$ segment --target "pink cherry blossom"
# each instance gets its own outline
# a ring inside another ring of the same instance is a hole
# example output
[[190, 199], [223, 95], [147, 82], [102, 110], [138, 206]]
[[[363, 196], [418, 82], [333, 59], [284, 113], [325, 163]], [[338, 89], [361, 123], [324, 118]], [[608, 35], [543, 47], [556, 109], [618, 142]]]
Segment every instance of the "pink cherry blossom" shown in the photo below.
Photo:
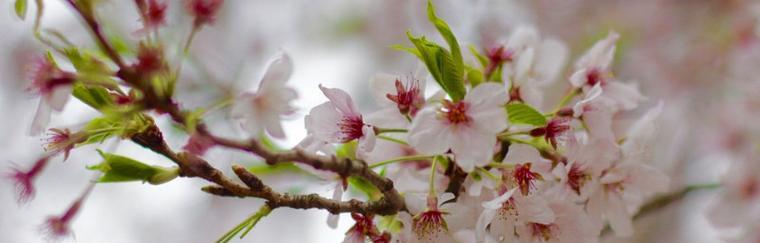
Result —
[[511, 100], [516, 100], [523, 101], [536, 107], [542, 107], [543, 99], [543, 88], [555, 81], [560, 72], [565, 64], [568, 54], [567, 48], [562, 42], [552, 39], [541, 40], [536, 30], [530, 27], [518, 27], [508, 45], [511, 50], [515, 50], [513, 54], [515, 61], [505, 67], [509, 69], [501, 73], [504, 75], [505, 84], [512, 92]]
[[575, 63], [575, 71], [570, 78], [570, 82], [574, 87], [583, 88], [586, 93], [598, 83], [604, 91], [602, 95], [608, 98], [615, 103], [616, 109], [625, 110], [630, 110], [636, 108], [640, 102], [644, 101], [645, 97], [638, 91], [638, 86], [634, 83], [628, 84], [613, 80], [613, 76], [610, 69], [614, 57], [617, 41], [621, 36], [615, 32], [610, 32], [606, 38], [596, 43]]
[[17, 199], [18, 203], [25, 203], [29, 201], [34, 197], [35, 193], [34, 181], [40, 174], [47, 164], [50, 157], [44, 157], [37, 160], [33, 166], [29, 170], [25, 171], [15, 168], [7, 175], [7, 178], [11, 180], [14, 184], [16, 188], [17, 194]]
[[567, 243], [584, 242], [591, 243], [598, 242], [598, 232], [587, 215], [585, 213], [580, 205], [568, 203], [560, 197], [555, 197], [549, 196], [549, 202], [548, 204], [555, 216], [554, 220], [549, 223], [529, 222], [518, 227], [516, 231], [519, 236], [520, 242], [533, 243]]
[[[424, 199], [419, 195], [408, 195], [405, 197], [407, 206], [410, 214], [415, 215], [411, 218], [401, 218], [404, 223], [406, 232], [409, 242], [424, 243], [448, 242], [452, 243], [456, 241], [449, 230], [446, 218], [447, 212], [451, 205], [443, 203], [455, 198], [452, 193], [444, 193], [437, 196], [428, 196]], [[402, 215], [406, 215], [404, 212]]]
[[506, 128], [507, 124], [505, 110], [502, 106], [506, 101], [507, 97], [505, 92], [500, 85], [493, 83], [485, 83], [476, 87], [468, 93], [464, 99], [456, 102], [446, 101], [439, 107], [428, 107], [419, 112], [413, 121], [408, 135], [409, 143], [418, 151], [428, 154], [441, 154], [451, 150], [455, 157], [457, 163], [465, 172], [472, 172], [476, 166], [483, 166], [489, 163], [496, 141], [496, 134]]
[[278, 138], [284, 138], [285, 136], [281, 123], [282, 118], [293, 113], [295, 109], [290, 103], [297, 98], [297, 94], [294, 89], [285, 86], [292, 72], [293, 66], [290, 58], [286, 53], [282, 53], [269, 64], [269, 65], [259, 84], [258, 90], [254, 92], [244, 92], [233, 105], [231, 109], [231, 114], [233, 118], [240, 120], [242, 128], [252, 136], [258, 137], [265, 129], [269, 135]]
[[309, 113], [305, 118], [305, 125], [310, 141], [307, 143], [302, 142], [299, 146], [308, 147], [312, 147], [316, 143], [346, 143], [354, 140], [358, 140], [357, 156], [361, 157], [373, 150], [376, 138], [374, 128], [370, 125], [365, 123], [361, 114], [351, 98], [345, 91], [339, 89], [329, 88], [320, 85], [320, 88], [329, 101], [312, 108]]
[[635, 212], [634, 209], [640, 206], [645, 199], [656, 193], [663, 193], [668, 189], [669, 181], [668, 177], [659, 170], [648, 165], [644, 164], [640, 161], [636, 162], [632, 161], [615, 165], [604, 173], [600, 179], [600, 188], [591, 196], [587, 205], [587, 209], [590, 215], [598, 222], [602, 222], [606, 220], [617, 235], [623, 237], [633, 235], [632, 217]]
[[212, 24], [215, 20], [218, 12], [225, 0], [185, 0], [185, 8], [194, 19], [194, 26], [198, 27], [204, 24]]
[[718, 197], [712, 204], [708, 212], [708, 218], [713, 225], [723, 228], [732, 227], [743, 225], [748, 223], [754, 219], [760, 219], [760, 163], [756, 162], [756, 157], [747, 156], [747, 158], [733, 163], [725, 175], [722, 182], [723, 188]]
[[62, 111], [69, 99], [72, 89], [72, 85], [76, 78], [75, 74], [64, 71], [59, 68], [52, 59], [52, 57], [38, 57], [29, 69], [29, 77], [31, 83], [27, 90], [41, 96], [39, 104], [31, 126], [30, 133], [36, 135], [44, 131], [49, 121], [50, 117], [52, 111]]

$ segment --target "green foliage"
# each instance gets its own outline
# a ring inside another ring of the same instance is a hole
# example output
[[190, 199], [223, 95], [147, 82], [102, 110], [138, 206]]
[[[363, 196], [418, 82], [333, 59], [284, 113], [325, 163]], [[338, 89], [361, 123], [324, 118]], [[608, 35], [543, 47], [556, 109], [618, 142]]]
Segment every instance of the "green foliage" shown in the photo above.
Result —
[[354, 140], [340, 145], [336, 148], [336, 157], [341, 158], [356, 159], [356, 156], [355, 156], [358, 143]]
[[28, 6], [28, 1], [26, 0], [16, 0], [14, 5], [14, 9], [16, 14], [19, 18], [23, 20], [25, 19]]
[[526, 104], [522, 103], [513, 103], [506, 106], [510, 123], [515, 124], [522, 124], [538, 126], [542, 126], [546, 124], [546, 118], [538, 111], [534, 108]]
[[379, 189], [367, 180], [360, 177], [350, 176], [348, 179], [348, 181], [350, 188], [355, 189], [365, 194], [369, 200], [378, 200], [383, 196]]
[[101, 87], [87, 87], [81, 84], [74, 84], [72, 95], [84, 103], [94, 108], [94, 109], [101, 110], [114, 104], [112, 97], [106, 89]]
[[448, 44], [449, 50], [431, 41], [427, 40], [424, 36], [416, 37], [407, 31], [407, 36], [414, 46], [416, 50], [409, 48], [396, 46], [395, 48], [409, 52], [415, 55], [423, 61], [431, 74], [444, 91], [455, 101], [461, 100], [465, 96], [466, 92], [464, 84], [464, 65], [459, 45], [453, 33], [446, 22], [436, 16], [432, 2], [428, 1], [428, 18]]
[[105, 63], [96, 57], [93, 53], [86, 51], [81, 51], [76, 48], [69, 48], [64, 50], [66, 56], [75, 68], [77, 71], [77, 80], [84, 83], [98, 85], [106, 87], [117, 87], [118, 85], [116, 81], [112, 78], [113, 72]]
[[83, 144], [100, 143], [111, 137], [115, 137], [128, 138], [137, 133], [144, 131], [154, 123], [151, 118], [139, 113], [129, 113], [125, 114], [113, 112], [106, 112], [103, 117], [93, 119], [85, 126], [84, 131], [88, 134], [88, 138]]
[[483, 72], [478, 69], [469, 66], [465, 66], [467, 80], [473, 88], [474, 87], [475, 87], [484, 81], [484, 76]]
[[[428, 0], [427, 9], [427, 13], [429, 21], [434, 25], [441, 35], [445, 40], [449, 46], [449, 50], [452, 56], [453, 61], [456, 66], [462, 68], [464, 65], [462, 56], [460, 48], [458, 42], [450, 28], [446, 22], [436, 16], [434, 5], [433, 5], [431, 0]], [[460, 70], [460, 76], [461, 74], [461, 68]]]
[[403, 228], [403, 223], [399, 220], [397, 219], [397, 215], [388, 215], [386, 216], [378, 216], [380, 217], [379, 221], [377, 225], [379, 231], [387, 231], [392, 233], [396, 233], [400, 232]]
[[424, 36], [418, 37], [414, 37], [411, 33], [407, 32], [408, 37], [416, 48], [420, 58], [425, 64], [432, 76], [446, 93], [455, 101], [461, 100], [465, 95], [466, 91], [463, 81], [463, 66], [457, 66], [452, 56], [449, 51], [437, 44], [428, 40]]
[[483, 68], [486, 68], [488, 65], [489, 61], [487, 57], [478, 52], [475, 46], [473, 45], [469, 45], [468, 47], [470, 51], [476, 58]]
[[104, 160], [99, 164], [87, 167], [88, 169], [100, 171], [104, 173], [97, 181], [101, 183], [122, 182], [138, 181], [147, 182], [154, 185], [161, 184], [170, 181], [178, 176], [179, 172], [179, 168], [168, 168], [157, 166], [151, 166], [130, 158], [118, 155], [106, 153], [99, 150], [98, 151]]
[[242, 222], [234, 228], [229, 231], [219, 239], [215, 242], [220, 243], [224, 243], [228, 242], [238, 234], [242, 231], [242, 233], [239, 238], [241, 239], [247, 235], [263, 217], [267, 216], [271, 213], [272, 209], [265, 203], [257, 212]]

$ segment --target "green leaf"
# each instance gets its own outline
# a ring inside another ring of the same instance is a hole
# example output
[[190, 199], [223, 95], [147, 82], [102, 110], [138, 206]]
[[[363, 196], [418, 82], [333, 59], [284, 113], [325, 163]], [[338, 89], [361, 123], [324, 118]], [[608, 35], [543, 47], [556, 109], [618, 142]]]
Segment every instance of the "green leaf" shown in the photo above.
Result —
[[246, 236], [261, 219], [267, 216], [271, 213], [272, 209], [265, 203], [256, 213], [247, 218], [242, 222], [226, 233], [219, 239], [215, 242], [222, 243], [227, 243], [239, 233], [242, 231], [244, 232], [240, 235], [240, 239]]
[[94, 109], [101, 110], [106, 107], [113, 105], [113, 100], [111, 96], [108, 91], [104, 88], [100, 87], [87, 87], [81, 84], [74, 84], [72, 95], [84, 103], [94, 108]]
[[97, 181], [103, 183], [118, 182], [141, 181], [156, 185], [167, 182], [177, 177], [179, 173], [179, 168], [167, 168], [156, 166], [151, 166], [130, 158], [118, 155], [106, 153], [99, 150], [98, 151], [105, 161], [93, 166], [88, 166], [88, 169], [94, 170], [98, 170], [104, 173]]
[[421, 54], [418, 50], [413, 47], [409, 47], [402, 45], [393, 45], [390, 47], [396, 50], [403, 51], [404, 51], [414, 55], [421, 59], [422, 58]]
[[474, 87], [475, 87], [484, 81], [484, 74], [478, 69], [473, 68], [469, 66], [465, 66], [467, 75], [467, 80], [473, 88]]
[[396, 233], [400, 232], [403, 228], [403, 223], [399, 220], [397, 219], [397, 215], [389, 215], [385, 216], [377, 216], [380, 217], [380, 218], [377, 225], [379, 231], [388, 231], [392, 233]]
[[308, 173], [297, 166], [292, 162], [286, 162], [284, 163], [277, 163], [273, 165], [264, 164], [258, 165], [248, 167], [248, 170], [252, 173], [259, 176], [270, 175], [284, 173]]
[[424, 62], [429, 71], [436, 81], [447, 94], [455, 101], [461, 100], [466, 95], [466, 90], [463, 81], [463, 66], [457, 66], [450, 53], [444, 48], [433, 42], [428, 41], [424, 36], [419, 37], [415, 37], [408, 31], [407, 35], [410, 40], [415, 46], [420, 55], [420, 59]]
[[446, 22], [436, 16], [435, 10], [431, 0], [428, 0], [427, 8], [427, 12], [428, 18], [448, 44], [449, 46], [449, 51], [456, 66], [460, 71], [460, 75], [462, 74], [461, 69], [462, 71], [464, 67], [463, 60], [460, 48], [458, 42], [450, 28]]
[[546, 118], [538, 111], [534, 108], [526, 104], [522, 103], [513, 103], [506, 106], [510, 123], [515, 124], [524, 124], [538, 126], [542, 126], [546, 124]]
[[358, 144], [355, 140], [339, 145], [336, 149], [336, 157], [341, 158], [356, 159], [356, 152], [357, 144]]
[[100, 143], [109, 138], [118, 136], [119, 137], [126, 138], [130, 137], [134, 134], [141, 132], [150, 127], [153, 123], [152, 119], [142, 114], [138, 113], [133, 114], [129, 113], [125, 114], [113, 112], [104, 112], [104, 116], [92, 120], [85, 126], [84, 131], [88, 134], [88, 139], [81, 144], [85, 144]]
[[367, 180], [360, 177], [350, 176], [348, 179], [349, 187], [358, 190], [362, 192], [366, 195], [368, 199], [373, 200], [377, 200], [381, 198], [382, 194], [379, 189]]
[[14, 5], [16, 15], [21, 19], [24, 20], [26, 15], [27, 10], [28, 2], [27, 0], [16, 0], [15, 4]]
[[489, 62], [488, 58], [483, 55], [477, 51], [476, 47], [473, 45], [469, 45], [468, 47], [470, 51], [476, 58], [483, 68], [485, 68], [487, 67]]
[[96, 84], [108, 87], [118, 87], [117, 82], [112, 77], [114, 72], [104, 62], [99, 59], [92, 53], [85, 51], [81, 51], [76, 48], [68, 48], [64, 50], [65, 54], [77, 71], [77, 80], [85, 82], [89, 84]]

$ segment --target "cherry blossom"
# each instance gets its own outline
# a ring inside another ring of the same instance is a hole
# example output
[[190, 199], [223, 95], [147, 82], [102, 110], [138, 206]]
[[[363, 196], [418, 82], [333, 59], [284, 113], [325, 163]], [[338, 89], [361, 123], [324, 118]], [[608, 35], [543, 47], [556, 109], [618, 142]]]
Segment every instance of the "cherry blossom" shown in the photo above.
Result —
[[20, 203], [25, 203], [31, 200], [34, 196], [36, 191], [33, 182], [37, 178], [48, 163], [49, 157], [44, 157], [37, 160], [33, 166], [29, 170], [25, 171], [18, 169], [14, 168], [7, 176], [14, 184], [16, 188], [17, 194], [17, 201]]
[[520, 100], [537, 107], [543, 107], [543, 93], [542, 89], [556, 80], [566, 61], [569, 52], [563, 43], [554, 39], [547, 39], [541, 40], [536, 30], [530, 27], [519, 27], [514, 33], [507, 46], [508, 50], [513, 50], [513, 56], [514, 62], [507, 66], [511, 70], [503, 71], [504, 79], [510, 81], [505, 83], [511, 91], [511, 100]]
[[308, 147], [312, 147], [316, 144], [323, 143], [345, 143], [354, 140], [358, 140], [358, 146], [357, 155], [361, 157], [365, 154], [371, 152], [374, 148], [376, 138], [374, 128], [370, 125], [365, 123], [361, 114], [351, 98], [345, 91], [339, 89], [329, 88], [319, 85], [320, 89], [329, 100], [329, 101], [315, 107], [311, 109], [309, 113], [305, 118], [305, 124], [308, 135], [306, 139], [298, 146]]
[[722, 183], [724, 187], [716, 201], [713, 202], [708, 213], [708, 218], [712, 224], [722, 228], [740, 226], [748, 223], [754, 219], [760, 219], [760, 164], [752, 157], [747, 156], [748, 158], [737, 161], [731, 165], [728, 171], [725, 175]]
[[75, 74], [61, 70], [56, 64], [50, 55], [47, 57], [38, 57], [29, 68], [29, 77], [31, 83], [27, 90], [41, 96], [39, 104], [31, 126], [30, 133], [36, 135], [44, 131], [49, 121], [50, 117], [52, 111], [62, 111], [69, 99], [76, 76]]
[[615, 81], [611, 72], [611, 65], [615, 55], [616, 43], [620, 36], [617, 32], [610, 32], [606, 38], [594, 44], [575, 64], [575, 71], [569, 79], [571, 84], [575, 87], [582, 87], [585, 92], [598, 83], [604, 91], [602, 95], [613, 101], [616, 105], [616, 109], [629, 110], [636, 108], [640, 102], [644, 101], [645, 97], [638, 91], [638, 86], [634, 83], [628, 84]]
[[186, 9], [194, 19], [194, 26], [198, 27], [205, 24], [210, 24], [214, 22], [217, 14], [219, 10], [224, 2], [224, 0], [185, 0], [185, 5]]
[[406, 203], [410, 213], [414, 215], [411, 219], [406, 216], [402, 220], [404, 224], [412, 227], [405, 227], [411, 243], [415, 242], [419, 243], [456, 242], [449, 230], [446, 218], [447, 210], [452, 205], [444, 203], [454, 198], [454, 195], [450, 193], [444, 193], [437, 196], [429, 196], [423, 201], [422, 197], [414, 196], [406, 196]]
[[444, 101], [441, 107], [429, 107], [422, 110], [415, 118], [409, 131], [409, 143], [420, 152], [431, 154], [441, 154], [451, 150], [455, 157], [458, 165], [466, 172], [472, 172], [476, 166], [483, 166], [489, 163], [492, 152], [496, 142], [495, 134], [506, 128], [507, 124], [505, 110], [501, 107], [506, 101], [507, 97], [502, 87], [494, 83], [485, 83], [476, 87], [467, 94], [463, 100], [455, 102], [451, 101]]
[[285, 53], [281, 53], [270, 63], [259, 84], [258, 89], [254, 92], [243, 92], [231, 108], [231, 114], [233, 118], [240, 120], [242, 128], [254, 137], [260, 136], [265, 129], [269, 135], [278, 138], [284, 138], [285, 136], [281, 123], [282, 118], [295, 112], [295, 108], [290, 103], [297, 98], [297, 94], [294, 89], [285, 86], [292, 72], [293, 66], [290, 57]]

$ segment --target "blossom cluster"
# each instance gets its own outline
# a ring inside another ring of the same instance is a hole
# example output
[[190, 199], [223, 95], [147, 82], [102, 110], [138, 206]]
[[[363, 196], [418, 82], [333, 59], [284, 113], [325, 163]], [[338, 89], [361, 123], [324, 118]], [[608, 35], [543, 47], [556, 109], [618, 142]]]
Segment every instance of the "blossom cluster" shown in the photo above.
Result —
[[[266, 210], [241, 226], [253, 225], [277, 207], [324, 208], [333, 213], [327, 223], [335, 227], [338, 213], [350, 212], [354, 222], [343, 242], [597, 242], [608, 226], [617, 236], [628, 237], [634, 233], [632, 221], [641, 206], [655, 194], [668, 192], [669, 177], [648, 163], [663, 103], [647, 102], [635, 83], [619, 79], [613, 73], [616, 45], [620, 35], [613, 31], [593, 45], [568, 68], [569, 50], [562, 41], [542, 36], [531, 26], [518, 27], [502, 41], [480, 50], [473, 46], [466, 55], [447, 23], [436, 15], [432, 2], [428, 3], [428, 17], [449, 47], [407, 33], [413, 47], [397, 46], [419, 58], [422, 63], [413, 75], [377, 74], [368, 81], [378, 110], [362, 111], [349, 93], [337, 87], [315, 86], [329, 100], [312, 108], [303, 120], [308, 135], [289, 153], [274, 154], [262, 151], [258, 142], [285, 138], [282, 121], [296, 111], [292, 104], [299, 95], [288, 85], [295, 63], [285, 51], [271, 61], [255, 90], [242, 92], [222, 105], [231, 120], [249, 135], [250, 144], [214, 136], [202, 122], [206, 109], [184, 110], [173, 96], [181, 65], [172, 66], [165, 56], [163, 45], [151, 41], [165, 22], [166, 1], [136, 1], [145, 28], [138, 32], [144, 37], [133, 59], [125, 61], [104, 38], [98, 38], [112, 63], [107, 64], [96, 56], [73, 48], [50, 47], [71, 62], [76, 70], [67, 72], [56, 64], [54, 53], [39, 60], [31, 71], [31, 90], [42, 96], [33, 127], [35, 134], [45, 130], [51, 111], [61, 111], [71, 95], [104, 114], [81, 128], [52, 128], [47, 153], [30, 171], [15, 170], [11, 177], [18, 185], [21, 201], [29, 200], [34, 193], [32, 182], [53, 155], [65, 154], [82, 145], [97, 144], [109, 138], [127, 139], [172, 159], [179, 166], [170, 168], [150, 165], [122, 156], [101, 152], [104, 162], [87, 168], [102, 173], [97, 182], [143, 181], [154, 185], [169, 182], [180, 175], [205, 179], [219, 186], [203, 188], [208, 193], [224, 196], [252, 196], [267, 200]], [[206, 149], [218, 146], [251, 152], [273, 165], [287, 159], [335, 186], [333, 197], [298, 201], [299, 197], [277, 194], [255, 176], [235, 171], [247, 188], [229, 180], [203, 160]], [[189, 0], [184, 5], [193, 18], [192, 31], [184, 45], [186, 53], [197, 30], [214, 22], [223, 0]], [[155, 111], [155, 116], [166, 115], [183, 127], [190, 137], [182, 153], [174, 153], [164, 142], [148, 111]], [[49, 221], [54, 235], [67, 235], [68, 223], [91, 190], [91, 185], [63, 216]], [[88, 5], [70, 2], [98, 37], [102, 37]], [[367, 193], [366, 204], [353, 200], [343, 201], [344, 191], [353, 188]], [[555, 86], [569, 86], [561, 98], [548, 91]], [[739, 197], [749, 192], [753, 187], [737, 191]], [[393, 201], [393, 195], [400, 195], [403, 201]], [[230, 235], [236, 234], [244, 228], [235, 228]]]

